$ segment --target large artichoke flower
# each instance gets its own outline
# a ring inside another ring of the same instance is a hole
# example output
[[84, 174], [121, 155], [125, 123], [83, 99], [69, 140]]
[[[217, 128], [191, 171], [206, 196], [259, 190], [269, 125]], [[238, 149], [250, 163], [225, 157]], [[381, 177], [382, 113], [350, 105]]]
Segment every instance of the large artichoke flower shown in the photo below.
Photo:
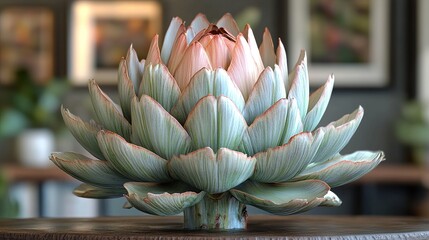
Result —
[[93, 198], [126, 197], [130, 205], [144, 212], [157, 215], [172, 215], [184, 212], [185, 228], [245, 228], [247, 215], [245, 203], [274, 214], [287, 215], [305, 211], [318, 206], [338, 206], [342, 201], [329, 189], [351, 182], [371, 170], [385, 158], [382, 152], [359, 151], [345, 156], [339, 154], [355, 132], [364, 114], [361, 107], [324, 127], [316, 128], [327, 107], [334, 84], [334, 75], [329, 76], [325, 84], [310, 95], [306, 55], [303, 50], [294, 68], [288, 73], [285, 49], [280, 39], [276, 50], [268, 30], [264, 31], [262, 44], [258, 47], [249, 24], [240, 32], [231, 14], [226, 14], [215, 24], [210, 24], [204, 15], [198, 14], [188, 28], [180, 18], [173, 18], [166, 33], [162, 49], [158, 48], [158, 36], [154, 36], [146, 59], [140, 61], [131, 45], [126, 57], [119, 63], [118, 78], [119, 107], [98, 86], [95, 81], [89, 81], [89, 91], [97, 121], [86, 122], [63, 108], [62, 112], [65, 123], [77, 140], [98, 160], [75, 153], [53, 153], [51, 159], [56, 165], [69, 174], [85, 183], [76, 188], [74, 192], [77, 196]]

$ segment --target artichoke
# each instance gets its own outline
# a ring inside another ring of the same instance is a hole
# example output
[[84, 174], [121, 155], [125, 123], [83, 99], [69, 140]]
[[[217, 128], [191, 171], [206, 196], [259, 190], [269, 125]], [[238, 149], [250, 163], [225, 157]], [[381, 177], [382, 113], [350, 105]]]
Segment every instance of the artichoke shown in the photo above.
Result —
[[241, 33], [231, 14], [226, 14], [215, 24], [211, 24], [204, 15], [198, 14], [188, 28], [179, 17], [171, 19], [161, 50], [158, 45], [158, 35], [154, 36], [146, 59], [140, 61], [134, 49], [130, 47], [126, 56], [119, 64], [118, 75], [119, 105], [115, 104], [99, 87], [93, 79], [89, 83], [89, 91], [97, 121], [86, 122], [63, 107], [62, 112], [65, 123], [74, 136], [96, 159], [69, 152], [51, 154], [51, 160], [60, 168], [83, 183], [73, 191], [77, 196], [91, 198], [127, 197], [128, 205], [150, 214], [165, 215], [184, 213], [184, 227], [189, 229], [246, 228], [246, 203], [276, 215], [287, 215], [302, 212], [318, 206], [338, 206], [342, 201], [329, 189], [353, 181], [370, 171], [384, 159], [383, 152], [360, 151], [346, 155], [339, 154], [356, 131], [364, 113], [361, 107], [324, 127], [316, 128], [327, 107], [334, 84], [334, 75], [329, 76], [325, 84], [310, 95], [306, 54], [303, 50], [293, 69], [288, 73], [285, 48], [280, 39], [276, 51], [269, 30], [264, 31], [262, 44], [258, 47], [252, 30], [248, 24]]

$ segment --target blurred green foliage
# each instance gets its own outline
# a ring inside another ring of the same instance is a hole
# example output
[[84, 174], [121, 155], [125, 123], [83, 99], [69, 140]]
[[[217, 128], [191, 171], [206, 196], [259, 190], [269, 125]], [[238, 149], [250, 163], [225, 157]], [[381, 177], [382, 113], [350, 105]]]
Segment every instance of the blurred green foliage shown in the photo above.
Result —
[[427, 159], [429, 151], [429, 120], [425, 114], [426, 109], [427, 109], [423, 103], [415, 101], [405, 104], [402, 108], [401, 115], [400, 119], [396, 122], [396, 135], [401, 142], [411, 147], [414, 160], [417, 164], [427, 164], [429, 159]]
[[25, 128], [45, 128], [56, 129], [62, 126], [59, 110], [62, 97], [68, 89], [68, 82], [62, 79], [53, 79], [44, 84], [39, 84], [34, 81], [26, 70], [17, 70], [15, 82], [5, 92], [1, 94], [0, 103], [0, 138], [12, 136], [17, 134]]
[[17, 202], [11, 200], [8, 193], [8, 184], [5, 178], [0, 171], [0, 218], [10, 218], [17, 217], [19, 207]]
[[403, 106], [402, 111], [401, 117], [398, 121], [396, 125], [396, 134], [399, 140], [404, 143], [411, 146], [425, 147], [429, 146], [429, 123], [424, 114], [425, 108], [423, 104], [419, 102], [410, 102]]

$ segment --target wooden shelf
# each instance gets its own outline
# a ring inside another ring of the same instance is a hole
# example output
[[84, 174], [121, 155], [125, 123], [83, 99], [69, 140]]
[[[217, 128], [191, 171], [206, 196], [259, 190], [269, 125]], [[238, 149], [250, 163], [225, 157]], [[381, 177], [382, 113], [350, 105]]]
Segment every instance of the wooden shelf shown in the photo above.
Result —
[[75, 179], [70, 176], [55, 166], [43, 168], [30, 167], [26, 167], [17, 165], [6, 165], [1, 167], [6, 177], [9, 182], [20, 182], [25, 181], [38, 183], [51, 180], [56, 181], [72, 181]]
[[[387, 164], [379, 166], [355, 182], [355, 184], [400, 184], [404, 185], [413, 184], [418, 184], [429, 188], [429, 169], [411, 165], [389, 165]], [[16, 165], [6, 165], [1, 167], [5, 174], [8, 181], [13, 182], [27, 181], [36, 182], [40, 182], [52, 180], [55, 181], [72, 181], [74, 179], [55, 166], [44, 168], [25, 167]]]
[[377, 167], [373, 170], [358, 180], [357, 179], [356, 183], [369, 184], [401, 184], [405, 185], [410, 184], [419, 184], [429, 188], [429, 169], [423, 167], [412, 165], [405, 165], [400, 164], [394, 165], [385, 164]]

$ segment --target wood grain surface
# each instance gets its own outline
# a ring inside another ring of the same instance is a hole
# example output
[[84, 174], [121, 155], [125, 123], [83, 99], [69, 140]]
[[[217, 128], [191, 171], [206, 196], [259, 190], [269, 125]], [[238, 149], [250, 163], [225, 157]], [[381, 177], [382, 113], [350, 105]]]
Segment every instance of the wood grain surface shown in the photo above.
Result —
[[0, 220], [0, 239], [105, 239], [109, 240], [114, 239], [429, 239], [429, 219], [424, 219], [408, 217], [362, 217], [340, 216], [306, 216], [302, 215], [285, 217], [269, 216], [250, 216], [247, 230], [213, 231], [191, 231], [182, 229], [182, 217], [122, 217], [75, 219], [26, 219]]

